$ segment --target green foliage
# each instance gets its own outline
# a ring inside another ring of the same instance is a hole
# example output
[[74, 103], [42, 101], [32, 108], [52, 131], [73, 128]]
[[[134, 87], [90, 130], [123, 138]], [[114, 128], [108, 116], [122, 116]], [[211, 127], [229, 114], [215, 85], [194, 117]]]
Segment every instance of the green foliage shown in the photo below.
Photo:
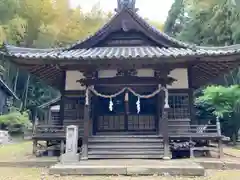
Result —
[[[205, 46], [222, 46], [240, 43], [240, 2], [239, 0], [183, 0], [185, 1], [176, 0], [169, 13], [165, 26], [165, 32], [174, 37], [180, 40], [187, 42]], [[223, 86], [212, 86], [208, 87], [203, 91], [203, 95], [197, 99], [196, 103], [197, 111], [197, 116], [201, 118], [199, 119], [212, 118], [211, 115], [222, 117], [222, 121], [223, 131], [231, 136], [235, 134], [240, 125], [240, 112], [239, 97], [240, 89], [239, 91], [240, 77], [240, 68], [237, 68], [232, 71], [220, 77], [217, 83], [223, 85]], [[183, 6], [177, 6], [179, 2], [183, 2]], [[224, 86], [231, 86], [228, 88]]]
[[14, 111], [7, 114], [3, 115], [0, 116], [0, 125], [3, 126], [7, 127], [7, 128], [10, 132], [19, 131], [23, 131], [23, 129], [31, 126], [31, 122], [30, 122], [28, 113], [26, 112], [21, 113], [18, 111]]
[[206, 103], [212, 107], [214, 108], [213, 113], [214, 115], [218, 117], [222, 117], [227, 114], [233, 113], [238, 111], [238, 107], [240, 104], [240, 86], [238, 85], [234, 85], [229, 87], [217, 86], [210, 86], [203, 90], [203, 95], [198, 98], [197, 97], [196, 103], [200, 104], [201, 103]]
[[[68, 0], [0, 0], [0, 44], [5, 41], [11, 44], [21, 46], [37, 48], [45, 48], [62, 47], [76, 42], [85, 38], [96, 31], [99, 28], [112, 16], [110, 13], [105, 14], [99, 7], [98, 5], [95, 5], [89, 13], [83, 13], [79, 7], [70, 9]], [[5, 70], [3, 73], [3, 80], [11, 87], [16, 90], [16, 94], [21, 98], [25, 107], [29, 109], [33, 108], [59, 96], [59, 92], [43, 83], [34, 77], [31, 76], [28, 84], [28, 74], [20, 70], [8, 62], [0, 59], [1, 63]]]
[[164, 28], [164, 32], [172, 36], [174, 36], [180, 31], [181, 31], [182, 26], [180, 22], [181, 22], [183, 17], [184, 17], [184, 0], [175, 0], [168, 14], [168, 17], [165, 23]]
[[223, 130], [226, 133], [231, 137], [234, 142], [236, 141], [237, 133], [240, 127], [240, 85], [233, 85], [229, 87], [219, 86], [210, 86], [203, 90], [203, 95], [198, 98], [197, 97], [196, 104], [199, 106], [204, 108], [204, 110], [212, 113], [217, 117], [218, 117], [222, 118], [222, 122]]
[[10, 20], [14, 17], [16, 13], [16, 9], [18, 8], [17, 0], [0, 0], [0, 22], [5, 23]]
[[217, 46], [224, 45], [229, 45], [233, 44], [240, 43], [240, 26], [239, 22], [240, 18], [239, 14], [240, 12], [238, 6], [233, 4], [232, 0], [183, 0], [175, 0], [175, 1], [169, 13], [165, 26], [165, 32], [181, 40], [200, 45], [213, 45]]
[[200, 96], [196, 101], [198, 104], [204, 102], [208, 104], [214, 108], [213, 114], [218, 117], [224, 117], [222, 116], [226, 113], [230, 113], [232, 110], [232, 95], [234, 95], [229, 93], [232, 91], [232, 88], [227, 88], [220, 86], [210, 86], [203, 90], [203, 96]]

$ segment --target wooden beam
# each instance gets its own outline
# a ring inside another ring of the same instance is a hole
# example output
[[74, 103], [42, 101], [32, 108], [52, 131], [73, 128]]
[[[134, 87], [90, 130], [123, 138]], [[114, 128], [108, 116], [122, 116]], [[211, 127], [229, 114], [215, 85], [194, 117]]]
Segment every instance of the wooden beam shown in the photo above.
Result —
[[[108, 62], [110, 63], [102, 63], [102, 61], [90, 64], [89, 63], [85, 64], [70, 64], [60, 65], [60, 68], [66, 70], [75, 70], [84, 71], [87, 69], [95, 69], [96, 71], [100, 69], [117, 69], [121, 68], [122, 69], [126, 68], [135, 69], [157, 69], [162, 69], [164, 64], [155, 62], [156, 63], [152, 63], [146, 64], [148, 63], [129, 64], [129, 62], [125, 61], [125, 63], [119, 63], [119, 61], [117, 60], [112, 60]], [[181, 63], [175, 62], [177, 63], [164, 63], [166, 64], [170, 67], [174, 69], [179, 68], [187, 68], [187, 63]], [[146, 62], [152, 61], [146, 59]]]
[[164, 150], [164, 155], [163, 159], [167, 160], [171, 159], [170, 156], [169, 140], [169, 135], [168, 128], [169, 130], [168, 123], [168, 110], [170, 110], [165, 108], [163, 109], [162, 118], [162, 124], [163, 134]]
[[89, 115], [90, 111], [90, 94], [89, 97], [89, 104], [85, 104], [87, 103], [85, 101], [84, 110], [84, 133], [82, 143], [82, 152], [81, 159], [83, 160], [87, 160], [88, 158], [88, 146], [89, 130], [90, 114]]
[[175, 80], [174, 78], [168, 77], [166, 79], [162, 78], [148, 77], [127, 76], [124, 76], [120, 77], [107, 78], [93, 79], [84, 79], [77, 81], [84, 85], [110, 85], [108, 84], [115, 85], [122, 85], [130, 84], [139, 85], [150, 85], [167, 84], [172, 84]]
[[192, 123], [196, 124], [195, 112], [194, 103], [194, 95], [193, 80], [193, 68], [194, 67], [190, 66], [188, 68], [188, 77], [189, 93], [189, 106], [191, 121]]
[[43, 74], [38, 76], [39, 78], [45, 80], [45, 79], [48, 80], [56, 79], [56, 78], [60, 79], [62, 77], [58, 76], [61, 75], [61, 71], [59, 70], [57, 70], [53, 69], [52, 71], [47, 74]]
[[40, 70], [44, 69], [45, 67], [45, 65], [33, 65], [24, 69], [28, 69], [30, 73], [35, 73], [39, 71]]
[[65, 105], [65, 101], [64, 103], [65, 99], [65, 95], [64, 93], [65, 91], [66, 73], [64, 70], [62, 73], [62, 79], [59, 81], [61, 81], [60, 85], [61, 83], [60, 88], [61, 95], [60, 106], [60, 124], [63, 125], [64, 123], [64, 117]]

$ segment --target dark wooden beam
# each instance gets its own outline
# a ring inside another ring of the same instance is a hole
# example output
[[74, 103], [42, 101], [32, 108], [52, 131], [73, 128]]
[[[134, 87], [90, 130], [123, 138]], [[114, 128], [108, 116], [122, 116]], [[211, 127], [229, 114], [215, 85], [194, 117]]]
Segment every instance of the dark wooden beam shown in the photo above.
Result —
[[[166, 108], [165, 105], [166, 101], [165, 103], [166, 94], [164, 92], [162, 96], [163, 97], [162, 102], [163, 104], [162, 109], [163, 107], [162, 112], [162, 124], [161, 122], [162, 127], [162, 131], [164, 146], [164, 155], [163, 159], [168, 160], [170, 159], [170, 155], [169, 140], [169, 134], [168, 117], [168, 113], [170, 108]], [[162, 86], [167, 87], [166, 83], [165, 85]], [[167, 98], [169, 98], [168, 96]]]
[[66, 73], [64, 70], [62, 73], [62, 77], [60, 81], [61, 81], [60, 85], [61, 83], [60, 90], [61, 94], [60, 107], [60, 124], [63, 125], [64, 121], [64, 114], [65, 108], [65, 104], [64, 99], [65, 101], [65, 96], [64, 92], [65, 92]]
[[74, 96], [78, 97], [81, 96], [81, 97], [85, 97], [85, 90], [65, 90], [64, 94], [66, 95], [64, 96], [69, 96], [73, 97]]
[[198, 70], [203, 72], [211, 76], [213, 75], [211, 74], [217, 74], [220, 72], [218, 71], [207, 64], [205, 63], [201, 63], [203, 64], [199, 64], [194, 67], [195, 69], [199, 69]]
[[90, 120], [90, 106], [91, 102], [90, 98], [91, 100], [90, 96], [91, 96], [89, 93], [89, 104], [85, 104], [87, 103], [85, 101], [84, 110], [84, 133], [82, 143], [82, 152], [81, 159], [83, 160], [87, 160], [88, 158], [88, 142], [89, 136]]
[[[132, 64], [126, 61], [124, 63], [120, 63], [119, 60], [112, 60], [107, 63], [102, 63], [102, 59], [97, 62], [90, 64], [92, 63], [80, 64], [70, 64], [60, 65], [60, 68], [66, 70], [75, 70], [84, 71], [88, 69], [93, 69], [97, 70], [102, 69], [140, 69], [162, 69], [163, 65], [159, 60], [158, 64], [155, 60], [155, 63], [145, 63], [151, 61], [152, 60], [146, 59], [146, 62], [144, 63], [136, 63]], [[175, 62], [177, 63], [164, 63], [168, 65], [169, 64], [171, 68], [175, 69], [178, 68], [187, 68], [187, 63], [181, 63]]]
[[145, 77], [129, 76], [127, 77], [125, 76], [109, 78], [91, 79], [84, 79], [77, 81], [80, 83], [84, 85], [110, 85], [108, 84], [115, 85], [127, 84], [144, 85], [150, 85], [167, 84], [172, 84], [175, 80], [174, 78], [168, 77], [166, 78], [168, 79], [161, 78], [149, 77]]
[[34, 65], [31, 67], [27, 67], [27, 70], [28, 68], [30, 73], [35, 73], [40, 71], [41, 70], [45, 69], [46, 66], [44, 65]]
[[189, 96], [189, 106], [191, 121], [194, 124], [196, 124], [195, 112], [194, 103], [194, 95], [193, 80], [193, 66], [189, 66], [188, 69], [188, 78], [189, 94], [188, 92]]

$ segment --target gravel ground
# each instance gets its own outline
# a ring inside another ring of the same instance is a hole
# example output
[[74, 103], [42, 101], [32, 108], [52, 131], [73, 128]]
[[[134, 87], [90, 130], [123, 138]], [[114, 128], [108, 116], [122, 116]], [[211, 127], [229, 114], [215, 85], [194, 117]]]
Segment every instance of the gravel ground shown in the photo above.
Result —
[[53, 180], [239, 180], [240, 175], [240, 171], [230, 170], [232, 171], [207, 171], [207, 175], [204, 177], [181, 177], [159, 176], [151, 176], [143, 177], [139, 176], [134, 177], [126, 176], [61, 176], [56, 176], [58, 175], [50, 176], [48, 174], [48, 170], [46, 169], [20, 168], [0, 168], [0, 180]]

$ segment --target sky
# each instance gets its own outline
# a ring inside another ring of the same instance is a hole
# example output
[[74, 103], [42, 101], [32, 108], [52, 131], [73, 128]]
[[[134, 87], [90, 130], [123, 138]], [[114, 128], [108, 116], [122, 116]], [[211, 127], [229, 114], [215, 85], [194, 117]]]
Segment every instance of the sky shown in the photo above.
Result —
[[[142, 17], [147, 18], [154, 21], [163, 22], [166, 20], [168, 13], [169, 9], [170, 9], [172, 4], [174, 0], [136, 0], [136, 7], [139, 8], [139, 13]], [[92, 6], [98, 3], [100, 4], [101, 9], [102, 9], [107, 12], [112, 11], [117, 7], [117, 0], [70, 0], [70, 3], [71, 7], [75, 7], [79, 5], [83, 10], [83, 11], [87, 12], [91, 10]]]

